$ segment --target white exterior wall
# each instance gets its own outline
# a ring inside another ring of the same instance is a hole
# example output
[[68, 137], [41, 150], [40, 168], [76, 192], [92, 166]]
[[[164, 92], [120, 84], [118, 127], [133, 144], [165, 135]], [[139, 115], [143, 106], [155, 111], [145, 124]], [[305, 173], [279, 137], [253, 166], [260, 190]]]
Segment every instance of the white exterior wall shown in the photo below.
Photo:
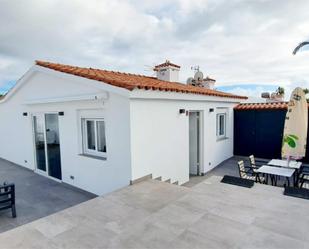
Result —
[[[1, 115], [0, 130], [0, 157], [33, 170], [36, 168], [32, 124], [32, 114], [43, 113], [64, 112], [64, 116], [59, 116], [59, 125], [62, 175], [62, 181], [99, 195], [104, 194], [128, 185], [129, 181], [151, 174], [155, 177], [161, 176], [164, 180], [171, 179], [171, 183], [177, 181], [182, 184], [189, 180], [189, 117], [185, 114], [179, 114], [179, 109], [184, 109], [188, 111], [201, 111], [203, 144], [200, 171], [205, 173], [233, 155], [233, 107], [239, 102], [236, 100], [210, 96], [153, 91], [135, 90], [131, 92], [120, 88], [43, 68], [35, 65], [21, 80], [22, 84], [9, 93], [4, 100], [0, 100], [0, 111]], [[104, 118], [106, 126], [107, 156], [106, 160], [82, 156], [81, 127], [81, 117], [87, 118]], [[216, 115], [219, 111], [218, 107], [228, 109], [227, 122], [227, 139], [217, 140], [216, 131]], [[210, 108], [214, 108], [214, 112], [209, 112]], [[24, 112], [28, 112], [28, 116], [23, 116]]]
[[[189, 117], [184, 114], [179, 114], [179, 109], [183, 109], [195, 111], [202, 111], [202, 130], [203, 142], [202, 153], [201, 172], [205, 173], [233, 155], [233, 108], [236, 103], [230, 100], [226, 102], [222, 102], [223, 97], [216, 100], [212, 97], [201, 96], [203, 97], [189, 96], [191, 98], [196, 98], [196, 101], [180, 100], [184, 94], [174, 94], [169, 93], [170, 98], [174, 97], [174, 100], [155, 99], [155, 94], [142, 99], [137, 98], [131, 99], [131, 142], [132, 176], [133, 180], [152, 173], [154, 178], [162, 176], [162, 180], [171, 179], [171, 183], [177, 181], [182, 184], [189, 180]], [[227, 123], [227, 138], [222, 140], [217, 141], [216, 130], [216, 118], [217, 108], [228, 108]], [[209, 108], [214, 108], [214, 112], [209, 112]], [[160, 93], [160, 98], [165, 94]], [[198, 99], [204, 98], [204, 102]]]
[[[58, 72], [55, 75], [42, 72], [34, 72], [13, 95], [0, 105], [1, 120], [0, 125], [0, 157], [33, 170], [35, 169], [34, 145], [32, 127], [31, 113], [40, 112], [56, 112], [63, 111], [65, 116], [59, 116], [59, 124], [62, 174], [62, 181], [99, 195], [107, 193], [124, 186], [128, 185], [131, 178], [130, 151], [130, 125], [129, 98], [110, 91], [112, 87], [107, 85], [92, 81], [94, 84], [87, 82], [87, 84], [75, 80], [80, 77], [71, 76], [57, 77]], [[106, 124], [107, 156], [107, 160], [96, 159], [79, 155], [81, 152], [81, 136], [80, 113], [86, 114], [90, 110], [95, 110], [88, 113], [95, 112], [97, 118], [104, 117]], [[108, 98], [103, 100], [93, 100], [71, 101], [54, 103], [36, 104], [25, 104], [33, 100], [43, 99], [64, 98], [84, 95], [89, 94], [103, 94]], [[22, 116], [23, 112], [28, 112], [28, 116]], [[74, 181], [69, 177], [74, 175]], [[100, 88], [96, 88], [95, 85], [100, 85]]]

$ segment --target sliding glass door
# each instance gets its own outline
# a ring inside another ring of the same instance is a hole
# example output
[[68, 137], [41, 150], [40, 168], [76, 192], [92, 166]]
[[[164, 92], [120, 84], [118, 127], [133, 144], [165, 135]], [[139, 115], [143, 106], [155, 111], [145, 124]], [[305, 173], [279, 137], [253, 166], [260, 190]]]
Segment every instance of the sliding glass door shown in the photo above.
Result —
[[48, 171], [48, 175], [50, 176], [61, 180], [61, 163], [60, 150], [59, 133], [59, 129], [58, 114], [45, 114], [45, 121], [46, 135], [47, 153]]
[[47, 113], [45, 114], [37, 114], [33, 115], [34, 138], [35, 144], [37, 171], [43, 174], [60, 180], [62, 179], [61, 168], [60, 142], [59, 131], [59, 127], [58, 114], [52, 113]]
[[38, 171], [42, 171], [42, 173], [46, 173], [46, 162], [45, 143], [45, 135], [44, 120], [43, 116], [39, 115], [35, 115], [34, 117], [33, 115], [34, 136], [35, 144], [36, 162], [37, 168]]

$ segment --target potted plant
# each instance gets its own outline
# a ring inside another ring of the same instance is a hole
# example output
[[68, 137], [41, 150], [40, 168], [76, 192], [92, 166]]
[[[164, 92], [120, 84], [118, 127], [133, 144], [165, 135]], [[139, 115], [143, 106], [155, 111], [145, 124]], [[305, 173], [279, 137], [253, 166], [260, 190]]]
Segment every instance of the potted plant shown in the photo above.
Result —
[[283, 100], [284, 99], [285, 89], [282, 87], [278, 87], [276, 91], [276, 98], [279, 99]]

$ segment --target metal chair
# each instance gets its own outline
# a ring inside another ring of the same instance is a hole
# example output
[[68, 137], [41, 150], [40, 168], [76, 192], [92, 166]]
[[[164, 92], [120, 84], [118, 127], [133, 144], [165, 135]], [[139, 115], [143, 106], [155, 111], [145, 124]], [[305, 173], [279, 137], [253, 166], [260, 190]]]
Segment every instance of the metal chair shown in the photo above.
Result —
[[238, 162], [239, 174], [241, 178], [252, 180], [254, 180], [256, 182], [262, 183], [262, 180], [264, 183], [265, 179], [266, 178], [259, 176], [259, 173], [255, 172], [251, 167], [250, 165], [249, 169], [247, 166], [246, 168], [243, 160], [239, 161]]
[[12, 209], [11, 210], [13, 219], [14, 218], [16, 218], [16, 214], [15, 199], [15, 186], [14, 184], [10, 184], [4, 183], [4, 184], [0, 186], [0, 210]]
[[264, 160], [259, 160], [255, 159], [254, 155], [250, 155], [249, 158], [250, 164], [252, 168], [257, 169], [266, 163], [268, 163]]
[[264, 174], [263, 173], [261, 177], [261, 175], [262, 174], [257, 171], [261, 166], [265, 164], [265, 161], [257, 160], [255, 159], [254, 155], [250, 155], [249, 158], [250, 166], [255, 174], [257, 174], [257, 176], [260, 182], [261, 184], [261, 182], [266, 183], [266, 178]]
[[309, 189], [309, 167], [307, 166], [303, 166], [299, 174], [298, 179], [298, 187], [303, 188]]
[[256, 162], [254, 156], [255, 155], [250, 155], [249, 158], [250, 166], [255, 173], [257, 172], [258, 167], [256, 166]]

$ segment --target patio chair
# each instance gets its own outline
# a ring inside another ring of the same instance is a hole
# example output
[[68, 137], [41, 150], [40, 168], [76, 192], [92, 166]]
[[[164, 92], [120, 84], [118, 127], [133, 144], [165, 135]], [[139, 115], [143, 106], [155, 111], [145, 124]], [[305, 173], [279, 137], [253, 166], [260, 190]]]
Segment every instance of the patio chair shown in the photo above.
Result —
[[16, 218], [16, 214], [15, 199], [15, 185], [13, 184], [9, 184], [5, 183], [2, 185], [0, 185], [0, 210], [2, 210], [11, 209], [13, 219], [14, 218]]
[[304, 166], [300, 173], [299, 174], [298, 181], [298, 185], [300, 188], [304, 188], [309, 189], [309, 172], [308, 167]]
[[262, 180], [264, 184], [266, 181], [265, 175], [260, 173], [256, 170], [266, 163], [265, 162], [265, 161], [260, 160], [256, 160], [254, 156], [255, 155], [250, 155], [249, 158], [250, 166], [252, 169], [254, 173], [258, 175], [257, 177], [258, 177], [261, 183]]
[[254, 173], [255, 172], [256, 174], [258, 167], [256, 165], [255, 159], [253, 155], [250, 155], [249, 158], [250, 166]]
[[256, 172], [254, 172], [250, 165], [249, 169], [247, 166], [246, 168], [243, 160], [240, 161], [238, 161], [239, 174], [241, 178], [252, 180], [255, 180], [253, 181], [261, 183], [265, 181], [265, 178], [258, 175], [260, 174]]
[[249, 158], [250, 165], [253, 169], [255, 171], [261, 166], [265, 164], [265, 161], [260, 160], [256, 160], [254, 156], [255, 155], [250, 155]]

